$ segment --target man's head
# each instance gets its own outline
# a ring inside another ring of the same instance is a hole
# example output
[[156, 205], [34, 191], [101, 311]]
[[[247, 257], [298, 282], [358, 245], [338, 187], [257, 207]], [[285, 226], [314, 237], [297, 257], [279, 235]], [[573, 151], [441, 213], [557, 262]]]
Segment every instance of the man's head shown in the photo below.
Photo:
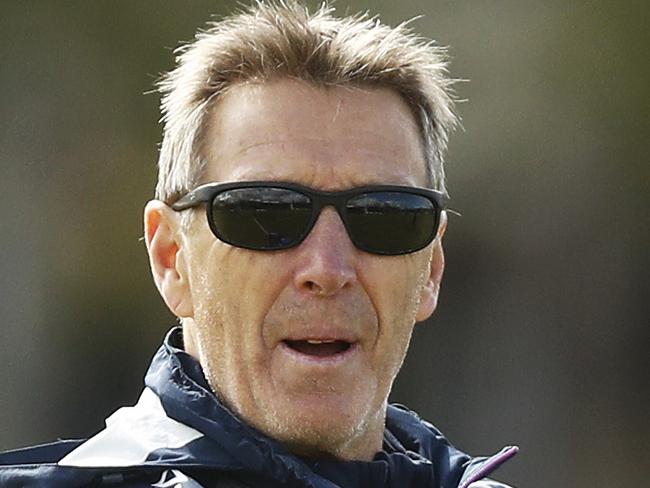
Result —
[[[340, 191], [371, 185], [444, 188], [442, 160], [448, 132], [455, 122], [441, 52], [407, 33], [361, 17], [337, 20], [326, 7], [311, 15], [297, 3], [258, 4], [249, 11], [216, 24], [181, 52], [178, 67], [162, 81], [164, 134], [156, 199], [145, 209], [145, 230], [154, 279], [168, 307], [183, 321], [186, 350], [199, 359], [212, 389], [243, 419], [300, 454], [316, 456], [330, 455], [347, 459], [369, 459], [381, 446], [387, 397], [407, 349], [414, 323], [426, 319], [435, 309], [444, 263], [441, 241], [446, 221], [443, 213], [436, 238], [418, 251], [389, 256], [367, 251], [354, 244], [339, 213], [326, 204], [305, 239], [281, 250], [255, 250], [235, 247], [217, 238], [207, 223], [205, 205], [175, 213], [169, 206], [201, 183], [258, 181], [296, 184], [318, 191]], [[385, 228], [387, 234], [400, 232], [396, 228]]]

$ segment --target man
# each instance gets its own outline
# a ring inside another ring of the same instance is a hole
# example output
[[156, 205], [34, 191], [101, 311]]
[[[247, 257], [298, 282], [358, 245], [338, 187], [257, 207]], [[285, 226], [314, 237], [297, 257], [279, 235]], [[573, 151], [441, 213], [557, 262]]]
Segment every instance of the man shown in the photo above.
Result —
[[455, 122], [443, 52], [412, 35], [403, 27], [392, 29], [366, 17], [336, 19], [328, 6], [312, 14], [295, 2], [256, 4], [245, 12], [217, 23], [180, 51], [177, 67], [160, 82], [164, 130], [156, 198], [145, 207], [145, 236], [153, 277], [162, 297], [183, 326], [171, 330], [147, 373], [144, 390], [136, 406], [120, 409], [107, 420], [107, 428], [87, 441], [64, 441], [0, 456], [0, 486], [90, 486], [221, 487], [226, 486], [385, 487], [504, 487], [484, 478], [517, 451], [509, 446], [490, 458], [473, 458], [453, 448], [437, 430], [403, 407], [387, 406], [388, 394], [406, 353], [415, 322], [426, 320], [435, 310], [444, 266], [442, 239], [446, 225], [442, 160], [448, 134]]

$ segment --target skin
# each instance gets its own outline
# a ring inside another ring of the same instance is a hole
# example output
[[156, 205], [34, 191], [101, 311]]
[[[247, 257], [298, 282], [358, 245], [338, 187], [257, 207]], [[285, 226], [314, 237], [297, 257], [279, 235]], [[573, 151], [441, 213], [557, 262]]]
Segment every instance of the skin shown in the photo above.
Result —
[[[429, 318], [436, 306], [444, 262], [441, 240], [446, 224], [445, 215], [436, 240], [422, 251], [402, 256], [382, 256], [369, 254], [354, 248], [335, 209], [325, 207], [311, 233], [297, 248], [263, 253], [234, 247], [217, 240], [208, 228], [204, 207], [199, 207], [188, 229], [183, 228], [179, 214], [155, 199], [145, 208], [145, 233], [153, 276], [160, 293], [171, 311], [183, 320], [185, 349], [200, 361], [210, 385], [222, 401], [249, 424], [284, 443], [294, 453], [305, 456], [369, 461], [381, 448], [388, 394], [405, 356], [415, 322]], [[282, 79], [269, 82], [236, 85], [214, 106], [207, 129], [205, 150], [209, 163], [202, 182], [259, 180], [290, 181], [321, 189], [335, 190], [370, 184], [424, 185], [426, 180], [422, 144], [414, 118], [405, 102], [392, 90], [376, 88], [318, 87], [294, 80]], [[312, 360], [287, 348], [284, 339], [343, 338], [354, 344], [339, 360]]]

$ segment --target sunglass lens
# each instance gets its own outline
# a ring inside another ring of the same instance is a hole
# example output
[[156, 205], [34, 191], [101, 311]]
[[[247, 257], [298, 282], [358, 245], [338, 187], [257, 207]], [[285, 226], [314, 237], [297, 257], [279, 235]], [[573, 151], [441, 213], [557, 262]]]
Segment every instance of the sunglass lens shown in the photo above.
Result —
[[220, 239], [233, 245], [250, 249], [265, 250], [274, 250], [287, 248], [293, 246], [303, 238], [311, 218], [312, 206], [309, 198], [299, 192], [281, 188], [267, 187], [253, 187], [228, 190], [219, 193], [213, 200], [210, 213], [211, 219], [210, 225]]
[[437, 210], [432, 201], [424, 196], [402, 192], [391, 192], [386, 191], [364, 193], [350, 200], [346, 206], [348, 229], [351, 239], [357, 247], [369, 252], [392, 255], [409, 253], [421, 249], [430, 243], [435, 235], [436, 229]]

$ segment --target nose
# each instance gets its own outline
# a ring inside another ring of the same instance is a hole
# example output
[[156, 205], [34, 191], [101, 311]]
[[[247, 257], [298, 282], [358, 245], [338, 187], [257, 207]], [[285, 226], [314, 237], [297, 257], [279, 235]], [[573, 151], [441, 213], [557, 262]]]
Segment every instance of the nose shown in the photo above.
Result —
[[356, 249], [350, 240], [344, 225], [335, 209], [327, 206], [322, 211], [309, 235], [299, 246], [294, 277], [294, 284], [300, 291], [317, 296], [332, 296], [356, 282], [355, 259]]

